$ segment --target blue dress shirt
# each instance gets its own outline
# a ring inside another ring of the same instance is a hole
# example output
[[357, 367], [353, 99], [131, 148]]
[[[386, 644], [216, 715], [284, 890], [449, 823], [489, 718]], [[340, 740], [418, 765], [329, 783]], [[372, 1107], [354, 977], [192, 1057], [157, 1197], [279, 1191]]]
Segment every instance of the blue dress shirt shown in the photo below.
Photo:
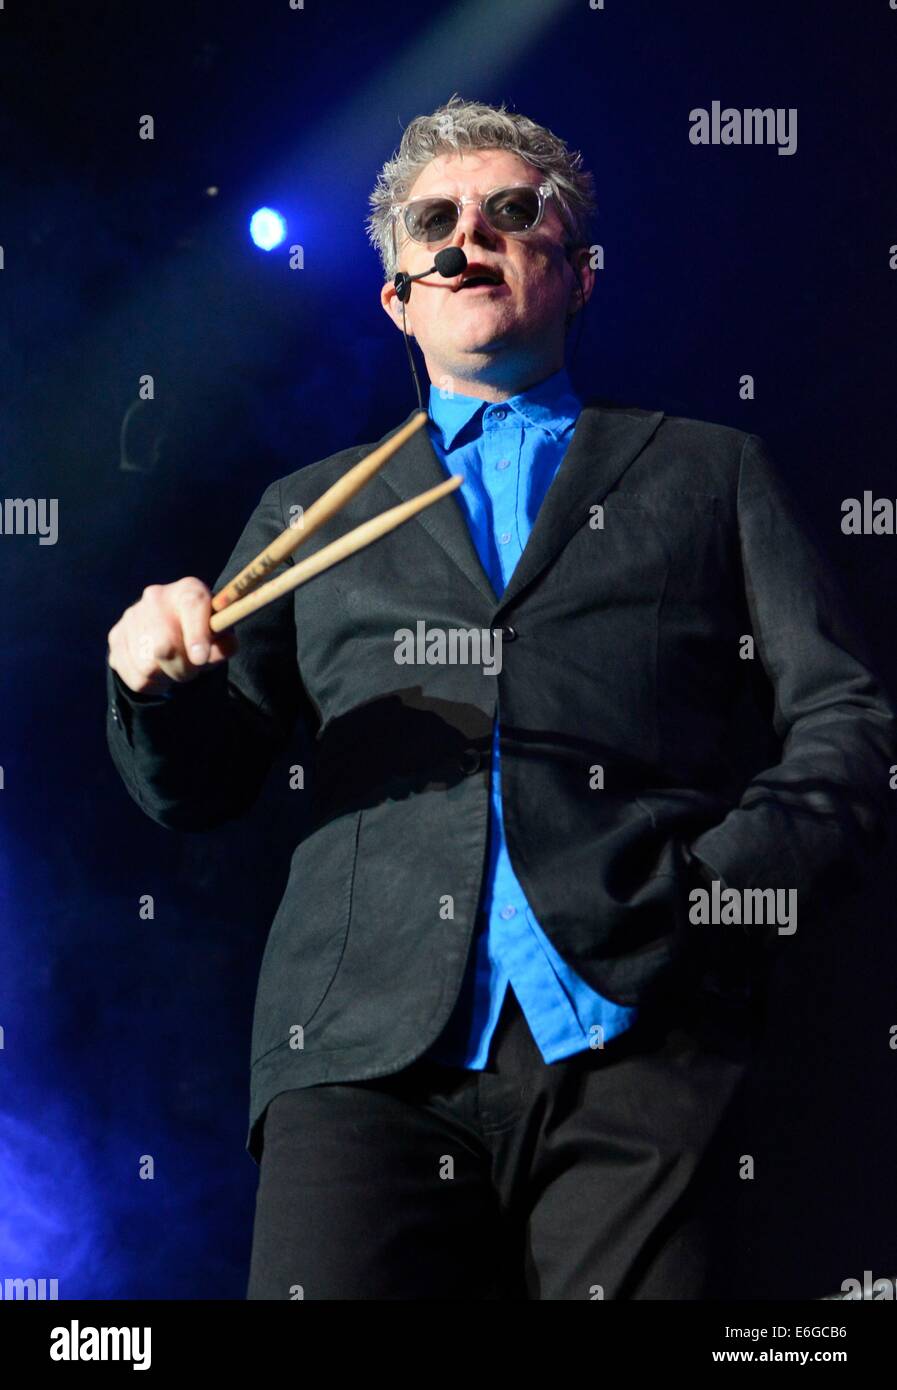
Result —
[[[434, 1061], [483, 1070], [508, 984], [512, 986], [543, 1058], [549, 1063], [609, 1040], [633, 1023], [637, 1010], [610, 1002], [582, 981], [552, 946], [535, 917], [511, 865], [504, 831], [500, 783], [498, 720], [494, 724], [488, 862], [472, 949], [458, 1001], [445, 1029], [425, 1055]], [[563, 368], [535, 386], [498, 404], [463, 395], [448, 396], [430, 385], [428, 430], [436, 453], [448, 474], [461, 473], [465, 479], [456, 493], [483, 566], [499, 598], [522, 553], [544, 497], [565, 455], [582, 406]]]

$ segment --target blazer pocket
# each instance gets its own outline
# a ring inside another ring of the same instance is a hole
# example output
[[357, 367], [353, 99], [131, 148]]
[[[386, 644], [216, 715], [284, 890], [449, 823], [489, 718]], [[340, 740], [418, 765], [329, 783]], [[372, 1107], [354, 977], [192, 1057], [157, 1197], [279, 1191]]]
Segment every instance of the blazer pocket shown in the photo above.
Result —
[[279, 1047], [304, 1041], [294, 1030], [298, 1026], [304, 1029], [320, 1006], [333, 983], [343, 956], [349, 927], [361, 812], [357, 811], [327, 821], [298, 844], [293, 853], [287, 885], [270, 930], [260, 970], [252, 1038], [252, 1063]]
[[664, 552], [672, 594], [696, 592], [703, 596], [713, 591], [713, 575], [723, 556], [720, 545], [717, 500], [713, 495], [694, 492], [679, 491], [674, 494], [662, 492], [653, 495], [634, 493], [612, 493], [605, 500], [605, 533], [613, 526], [615, 516], [637, 536], [640, 528], [646, 544], [660, 543]]
[[616, 509], [627, 509], [631, 506], [662, 513], [665, 509], [673, 512], [695, 510], [712, 513], [716, 510], [717, 498], [715, 494], [690, 491], [678, 488], [674, 491], [639, 492], [635, 491], [617, 491], [607, 494], [604, 506]]

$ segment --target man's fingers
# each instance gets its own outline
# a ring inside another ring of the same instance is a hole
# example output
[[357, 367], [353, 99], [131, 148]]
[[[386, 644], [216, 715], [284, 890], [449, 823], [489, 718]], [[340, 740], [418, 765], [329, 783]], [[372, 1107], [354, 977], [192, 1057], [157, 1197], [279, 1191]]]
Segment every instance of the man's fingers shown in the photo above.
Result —
[[179, 627], [173, 614], [149, 610], [144, 606], [137, 604], [130, 623], [126, 625], [124, 637], [127, 661], [138, 682], [129, 682], [134, 689], [144, 690], [166, 686], [169, 682], [184, 678], [186, 667], [180, 648], [180, 636]]
[[212, 635], [209, 623], [211, 612], [211, 592], [199, 580], [187, 579], [176, 584], [172, 591], [172, 604], [181, 627], [184, 655], [193, 666], [202, 666], [209, 660], [212, 643]]
[[109, 632], [109, 664], [132, 690], [142, 693], [193, 680], [205, 666], [228, 659], [237, 649], [236, 635], [230, 631], [216, 635], [210, 628], [212, 594], [202, 581], [193, 576], [168, 585], [150, 585]]

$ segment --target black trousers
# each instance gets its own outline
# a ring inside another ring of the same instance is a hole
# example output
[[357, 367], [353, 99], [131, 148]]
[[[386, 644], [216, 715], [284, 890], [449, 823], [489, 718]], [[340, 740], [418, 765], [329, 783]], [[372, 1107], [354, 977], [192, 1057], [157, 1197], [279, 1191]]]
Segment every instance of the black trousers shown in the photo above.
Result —
[[247, 1298], [252, 1299], [401, 1299], [492, 1300], [697, 1299], [733, 1296], [724, 1285], [728, 1225], [738, 1186], [738, 1146], [725, 1140], [725, 1120], [752, 1057], [757, 1028], [754, 1018], [697, 1007], [651, 1016], [601, 1048], [546, 1065], [510, 986], [485, 1071], [475, 1072], [421, 1060], [393, 1076], [286, 1091], [276, 1096], [266, 1110]]

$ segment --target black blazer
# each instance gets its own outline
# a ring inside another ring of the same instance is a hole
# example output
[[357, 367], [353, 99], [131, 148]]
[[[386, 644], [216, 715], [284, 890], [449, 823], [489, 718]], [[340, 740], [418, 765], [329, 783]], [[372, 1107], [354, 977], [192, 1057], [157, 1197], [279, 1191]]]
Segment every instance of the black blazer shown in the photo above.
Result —
[[[486, 859], [491, 725], [500, 717], [503, 803], [510, 858], [537, 919], [557, 949], [589, 984], [620, 1004], [650, 1006], [709, 957], [710, 945], [741, 929], [697, 927], [687, 919], [695, 867], [729, 886], [797, 889], [800, 924], [820, 897], [855, 884], [862, 862], [884, 839], [890, 763], [897, 762], [896, 716], [850, 626], [840, 594], [759, 437], [735, 429], [650, 411], [588, 403], [506, 591], [497, 602], [454, 494], [370, 547], [242, 622], [237, 656], [161, 701], [134, 697], [109, 668], [109, 747], [127, 789], [151, 818], [174, 829], [203, 830], [249, 811], [274, 756], [286, 754], [298, 723], [314, 752], [311, 829], [298, 845], [262, 962], [253, 1026], [249, 1152], [261, 1153], [256, 1125], [270, 1099], [283, 1089], [387, 1074], [408, 1065], [436, 1039], [456, 1002], [472, 937]], [[343, 450], [267, 486], [214, 588], [222, 585], [374, 444]], [[336, 518], [296, 553], [297, 561], [367, 518], [443, 480], [444, 472], [423, 429]], [[396, 664], [396, 632], [422, 620], [428, 628], [503, 629], [502, 667]]]

